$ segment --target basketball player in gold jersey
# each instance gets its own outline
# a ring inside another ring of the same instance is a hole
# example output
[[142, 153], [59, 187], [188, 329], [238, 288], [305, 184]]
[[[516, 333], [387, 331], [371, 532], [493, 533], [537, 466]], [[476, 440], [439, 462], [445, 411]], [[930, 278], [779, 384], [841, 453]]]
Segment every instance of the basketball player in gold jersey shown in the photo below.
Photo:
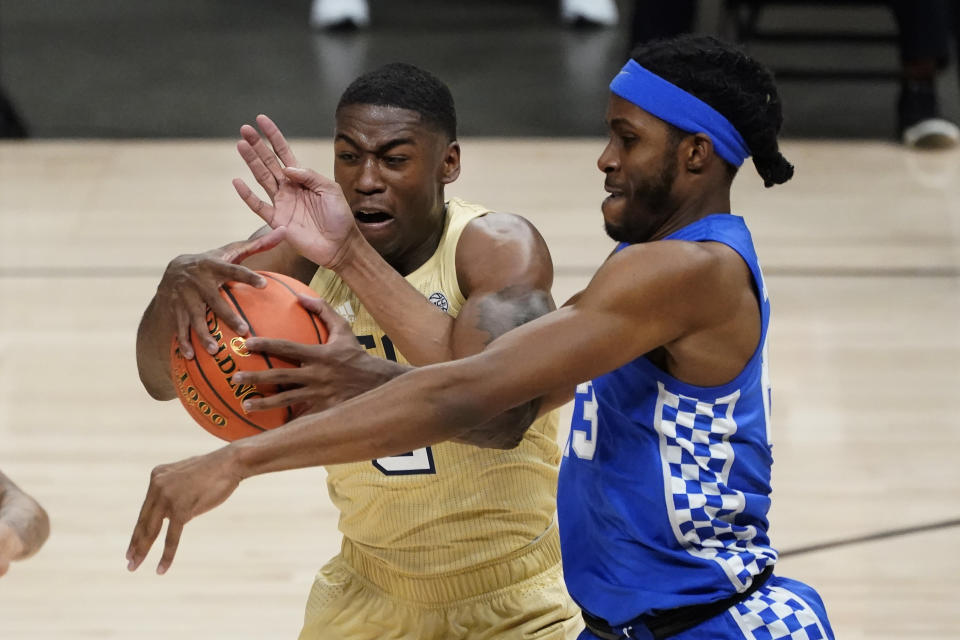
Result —
[[[354, 220], [328, 229], [329, 253], [310, 263], [266, 227], [251, 238], [204, 254], [178, 257], [170, 263], [138, 330], [137, 355], [142, 382], [154, 398], [168, 400], [177, 395], [168, 375], [170, 339], [179, 335], [182, 352], [190, 358], [189, 327], [204, 337], [206, 304], [242, 333], [245, 323], [222, 304], [217, 288], [230, 280], [260, 284], [254, 269], [282, 272], [308, 283], [327, 303], [312, 306], [333, 330], [329, 344], [314, 348], [269, 342], [264, 348], [302, 362], [282, 382], [301, 386], [265, 400], [269, 404], [311, 403], [313, 410], [324, 409], [395, 377], [413, 365], [436, 363], [478, 353], [495, 337], [552, 309], [552, 263], [542, 238], [526, 220], [444, 196], [444, 186], [459, 177], [460, 155], [452, 97], [443, 82], [411, 65], [392, 64], [360, 77], [344, 92], [336, 111], [335, 178], [354, 213]], [[518, 443], [516, 421], [532, 422], [537, 408], [526, 407], [502, 417], [512, 428], [475, 430], [454, 441], [368, 462], [329, 466], [328, 492], [341, 514], [342, 552], [319, 571], [308, 601], [301, 639], [575, 638], [582, 627], [578, 611], [564, 589], [554, 515], [557, 468], [556, 419], [552, 413], [535, 421]], [[271, 146], [252, 127], [244, 126], [238, 149], [260, 185], [278, 204], [301, 190], [290, 184], [280, 165], [299, 166], [278, 128], [264, 115], [256, 120]], [[252, 209], [270, 208], [238, 180], [237, 190]], [[173, 558], [163, 558], [159, 572], [164, 572]]]

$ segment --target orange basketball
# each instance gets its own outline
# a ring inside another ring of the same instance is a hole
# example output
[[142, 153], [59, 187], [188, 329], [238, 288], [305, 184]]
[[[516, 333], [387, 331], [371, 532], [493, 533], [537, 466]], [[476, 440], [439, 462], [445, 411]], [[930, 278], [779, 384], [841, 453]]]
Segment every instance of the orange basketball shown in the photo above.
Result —
[[[212, 356], [200, 344], [192, 329], [190, 338], [196, 356], [192, 359], [184, 359], [175, 336], [171, 350], [171, 375], [180, 400], [191, 416], [205, 429], [217, 437], [231, 441], [280, 426], [295, 417], [290, 406], [247, 414], [242, 407], [243, 400], [268, 395], [279, 390], [276, 385], [240, 385], [232, 382], [232, 375], [239, 371], [256, 371], [270, 368], [295, 367], [299, 364], [247, 351], [244, 337], [237, 334], [208, 308], [206, 317], [208, 333], [216, 340], [219, 350]], [[278, 338], [309, 344], [321, 344], [327, 340], [327, 331], [318, 318], [299, 303], [296, 294], [316, 295], [308, 286], [292, 278], [277, 273], [258, 272], [267, 279], [267, 286], [261, 289], [242, 283], [227, 283], [221, 289], [221, 294], [237, 311], [249, 326], [250, 336]]]

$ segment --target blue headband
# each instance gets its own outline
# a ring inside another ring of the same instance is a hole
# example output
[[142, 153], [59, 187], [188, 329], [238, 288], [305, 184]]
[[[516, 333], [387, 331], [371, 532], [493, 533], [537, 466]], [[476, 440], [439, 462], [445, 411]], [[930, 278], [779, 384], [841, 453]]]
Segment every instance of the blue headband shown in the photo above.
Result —
[[704, 133], [709, 135], [717, 155], [738, 168], [751, 153], [739, 132], [723, 115], [701, 100], [643, 67], [631, 58], [610, 83], [610, 91], [662, 120], [690, 133]]

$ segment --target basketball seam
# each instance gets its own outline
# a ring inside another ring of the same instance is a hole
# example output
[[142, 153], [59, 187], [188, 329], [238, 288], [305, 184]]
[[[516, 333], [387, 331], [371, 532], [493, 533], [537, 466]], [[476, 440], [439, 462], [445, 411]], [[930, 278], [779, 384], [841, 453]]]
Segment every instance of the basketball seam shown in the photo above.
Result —
[[[242, 308], [230, 290], [229, 286], [224, 284], [222, 288], [237, 312], [243, 319], [247, 323], [251, 336], [255, 337], [258, 335], [254, 329], [253, 325], [246, 316]], [[294, 417], [293, 412], [291, 407], [288, 406], [284, 408], [286, 413], [286, 421], [288, 422]], [[262, 353], [260, 354], [270, 369], [274, 368], [269, 356], [266, 354]], [[278, 384], [276, 386], [279, 390], [284, 391], [288, 390], [290, 386]], [[285, 286], [287, 286], [275, 278], [270, 278], [275, 281]], [[289, 287], [285, 287], [289, 290]]]
[[[324, 341], [313, 313], [303, 307], [298, 300], [298, 305], [307, 315], [314, 329], [319, 344], [323, 344]], [[298, 293], [285, 282], [270, 272], [258, 272], [263, 276], [272, 280], [285, 288], [296, 297]], [[288, 421], [294, 418], [293, 410], [290, 406], [286, 407]], [[281, 388], [284, 388], [284, 385], [277, 385]]]
[[[324, 340], [314, 314], [300, 305], [301, 309], [307, 314], [310, 319], [316, 333], [318, 343], [323, 344]], [[297, 293], [286, 283], [267, 272], [259, 272], [260, 274], [273, 280], [283, 286], [296, 297]]]

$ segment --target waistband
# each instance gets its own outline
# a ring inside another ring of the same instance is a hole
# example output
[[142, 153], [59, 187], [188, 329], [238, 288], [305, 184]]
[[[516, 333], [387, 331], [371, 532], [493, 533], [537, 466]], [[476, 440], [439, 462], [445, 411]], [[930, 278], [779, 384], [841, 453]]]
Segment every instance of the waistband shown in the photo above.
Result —
[[672, 637], [698, 625], [724, 612], [731, 607], [744, 601], [765, 584], [772, 574], [773, 568], [772, 563], [753, 579], [752, 584], [744, 591], [720, 600], [703, 604], [691, 605], [644, 615], [615, 628], [610, 626], [604, 619], [593, 616], [583, 609], [582, 616], [586, 626], [594, 635], [603, 640], [621, 640], [625, 639], [646, 640], [661, 640]]
[[559, 537], [556, 525], [552, 524], [544, 534], [529, 544], [499, 559], [460, 570], [441, 574], [419, 575], [400, 573], [379, 559], [368, 554], [347, 538], [343, 539], [341, 556], [355, 573], [389, 594], [425, 605], [448, 605], [452, 602], [468, 599], [496, 591], [534, 577], [559, 564], [561, 559]]

